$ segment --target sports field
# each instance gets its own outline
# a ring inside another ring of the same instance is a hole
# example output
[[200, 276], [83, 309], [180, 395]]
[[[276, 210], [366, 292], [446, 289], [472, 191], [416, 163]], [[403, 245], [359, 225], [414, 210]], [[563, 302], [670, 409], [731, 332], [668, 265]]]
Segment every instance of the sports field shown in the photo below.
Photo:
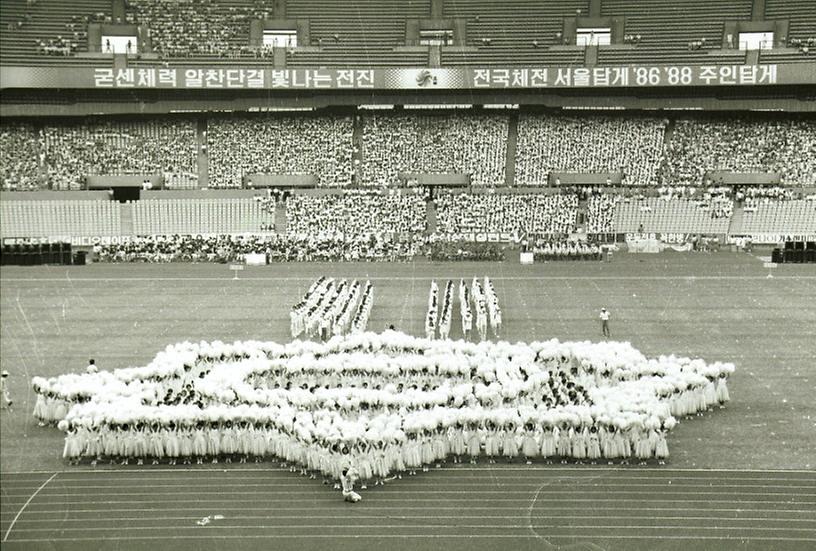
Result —
[[[2, 332], [0, 359], [10, 378], [15, 413], [2, 412], [0, 464], [2, 495], [0, 538], [4, 548], [255, 548], [440, 548], [711, 549], [813, 549], [816, 545], [816, 309], [816, 271], [812, 265], [782, 265], [769, 277], [760, 260], [747, 254], [722, 253], [713, 255], [616, 256], [612, 263], [566, 262], [521, 266], [516, 263], [290, 264], [245, 269], [236, 282], [225, 265], [94, 265], [83, 267], [4, 267], [0, 273]], [[92, 356], [103, 369], [145, 364], [165, 345], [182, 340], [288, 340], [288, 309], [319, 275], [372, 279], [376, 290], [370, 329], [379, 330], [392, 323], [405, 332], [421, 335], [430, 280], [490, 275], [502, 305], [507, 340], [595, 340], [601, 337], [597, 313], [603, 305], [612, 312], [612, 338], [629, 341], [648, 355], [677, 354], [734, 362], [738, 369], [729, 384], [732, 400], [728, 407], [679, 424], [668, 437], [672, 458], [666, 467], [521, 466], [452, 466], [365, 492], [361, 505], [342, 504], [338, 492], [270, 465], [229, 465], [226, 472], [213, 465], [191, 470], [132, 466], [92, 472], [89, 466], [67, 468], [61, 463], [62, 436], [55, 428], [39, 428], [30, 414], [34, 398], [28, 384], [32, 376], [81, 371]], [[202, 527], [195, 521], [211, 515], [225, 516]]]

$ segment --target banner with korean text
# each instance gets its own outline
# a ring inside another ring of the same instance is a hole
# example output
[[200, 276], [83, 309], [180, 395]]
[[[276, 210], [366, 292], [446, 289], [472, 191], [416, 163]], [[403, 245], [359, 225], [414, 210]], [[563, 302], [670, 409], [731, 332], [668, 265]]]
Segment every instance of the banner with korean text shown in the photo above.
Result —
[[595, 67], [490, 67], [363, 69], [275, 69], [264, 66], [141, 67], [120, 69], [92, 67], [0, 67], [0, 85], [2, 89], [21, 88], [169, 89], [192, 90], [196, 89], [341, 90], [404, 89], [453, 90], [458, 89], [629, 88], [816, 84], [816, 63], [733, 65], [638, 65]]

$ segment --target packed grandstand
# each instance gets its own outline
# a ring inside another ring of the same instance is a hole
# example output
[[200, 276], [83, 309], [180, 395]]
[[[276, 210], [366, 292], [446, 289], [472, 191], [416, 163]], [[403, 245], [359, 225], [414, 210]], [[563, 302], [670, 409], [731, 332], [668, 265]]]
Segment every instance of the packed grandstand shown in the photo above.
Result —
[[[452, 112], [277, 114], [149, 117], [143, 118], [95, 117], [72, 121], [42, 119], [4, 122], [0, 130], [0, 173], [5, 199], [2, 203], [2, 237], [135, 237], [125, 245], [107, 245], [99, 260], [130, 259], [137, 250], [154, 259], [156, 236], [176, 236], [160, 245], [167, 259], [236, 259], [250, 250], [277, 259], [406, 259], [474, 234], [506, 234], [514, 240], [566, 240], [606, 234], [809, 234], [816, 230], [816, 120], [798, 115], [708, 114], [657, 116], [621, 113], [500, 112], [460, 110]], [[161, 176], [159, 187], [177, 194], [164, 198], [162, 190], [145, 190], [141, 201], [111, 201], [111, 194], [94, 195], [95, 201], [83, 201], [81, 193], [93, 175]], [[268, 174], [313, 175], [311, 186], [275, 188], [255, 187], [253, 177]], [[424, 186], [417, 175], [465, 175], [464, 185]], [[187, 250], [205, 234], [221, 243], [213, 251], [201, 244], [197, 255]], [[37, 197], [28, 192], [71, 189], [81, 195]], [[733, 175], [773, 177], [769, 182], [744, 183]], [[235, 234], [254, 234], [252, 244], [233, 245]], [[466, 253], [494, 255], [492, 247]], [[581, 181], [581, 175], [591, 175], [597, 182]]]

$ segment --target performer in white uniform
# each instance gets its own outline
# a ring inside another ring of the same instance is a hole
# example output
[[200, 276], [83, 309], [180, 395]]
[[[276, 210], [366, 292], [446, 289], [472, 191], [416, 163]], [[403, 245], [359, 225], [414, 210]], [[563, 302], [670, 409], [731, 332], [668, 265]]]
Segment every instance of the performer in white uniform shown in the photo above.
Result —
[[362, 499], [360, 495], [353, 491], [354, 478], [352, 478], [352, 474], [349, 468], [345, 468], [342, 472], [340, 479], [342, 487], [342, 494], [345, 500], [354, 503], [358, 502]]

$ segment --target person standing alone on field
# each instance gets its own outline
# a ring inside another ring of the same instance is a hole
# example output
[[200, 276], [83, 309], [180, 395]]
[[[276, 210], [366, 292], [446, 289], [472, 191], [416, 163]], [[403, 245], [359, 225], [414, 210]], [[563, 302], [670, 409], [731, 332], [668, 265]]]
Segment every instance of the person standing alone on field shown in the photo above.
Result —
[[7, 385], [8, 377], [9, 373], [4, 370], [0, 375], [0, 394], [2, 394], [3, 403], [1, 409], [7, 409], [11, 410], [13, 402], [10, 397], [8, 392]]
[[611, 337], [609, 326], [610, 312], [603, 307], [600, 312], [600, 317], [599, 315], [601, 321], [602, 331], [603, 336], [607, 337]]

